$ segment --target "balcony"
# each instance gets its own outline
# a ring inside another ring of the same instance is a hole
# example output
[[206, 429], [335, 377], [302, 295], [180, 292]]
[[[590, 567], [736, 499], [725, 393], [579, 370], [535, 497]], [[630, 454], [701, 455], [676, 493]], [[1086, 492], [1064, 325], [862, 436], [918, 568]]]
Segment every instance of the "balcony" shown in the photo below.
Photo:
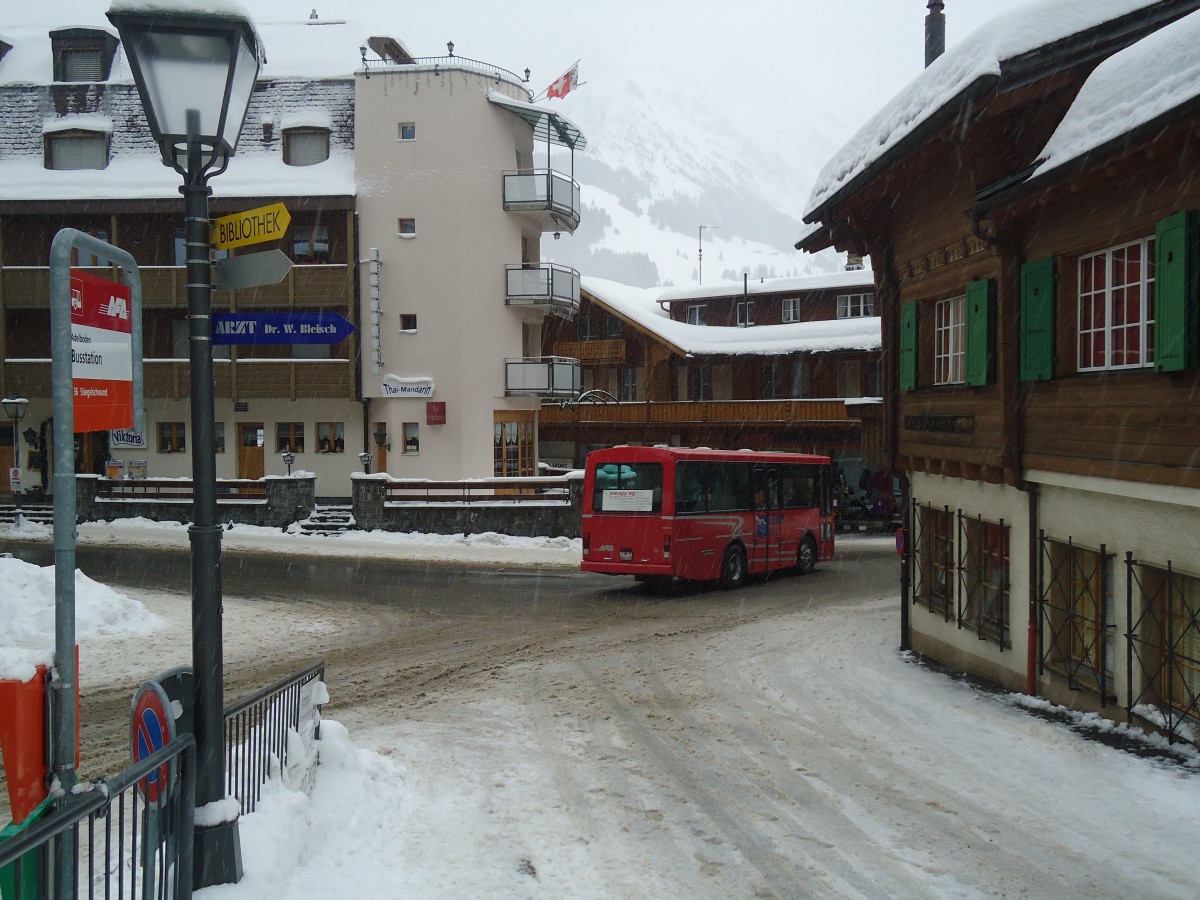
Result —
[[543, 308], [552, 313], [568, 318], [578, 312], [580, 304], [580, 273], [563, 265], [547, 264], [512, 265], [506, 266], [506, 305]]
[[535, 358], [505, 359], [505, 396], [528, 396], [551, 397], [578, 396], [581, 389], [581, 370], [579, 360], [565, 357], [533, 357]]
[[[349, 307], [353, 293], [353, 269], [345, 264], [303, 264], [294, 266], [279, 284], [221, 292], [214, 295], [214, 304], [220, 309], [234, 297], [239, 311], [313, 308], [344, 309]], [[0, 268], [0, 295], [8, 309], [24, 308], [49, 309], [49, 267], [28, 266]], [[186, 267], [139, 266], [142, 282], [143, 304], [145, 308], [186, 308]], [[112, 266], [84, 270], [108, 279], [116, 278]]]
[[532, 169], [505, 172], [503, 176], [503, 201], [505, 210], [528, 214], [537, 220], [542, 231], [573, 233], [580, 223], [580, 183], [565, 175], [552, 169]]
[[759, 401], [660, 401], [599, 404], [581, 404], [577, 407], [543, 406], [540, 419], [542, 425], [668, 425], [724, 425], [742, 427], [750, 425], [761, 425], [787, 427], [799, 424], [858, 424], [857, 414], [865, 407], [857, 405], [849, 409], [842, 398]]
[[582, 362], [594, 364], [623, 364], [627, 357], [626, 341], [622, 339], [606, 339], [604, 340], [576, 340], [555, 342], [552, 349], [555, 355], [576, 358]]

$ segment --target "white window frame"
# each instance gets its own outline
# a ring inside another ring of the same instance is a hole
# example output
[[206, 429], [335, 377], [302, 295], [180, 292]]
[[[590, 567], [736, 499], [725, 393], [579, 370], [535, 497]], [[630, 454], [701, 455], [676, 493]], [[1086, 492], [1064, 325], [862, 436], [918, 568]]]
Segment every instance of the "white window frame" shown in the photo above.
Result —
[[[1079, 372], [1140, 369], [1154, 366], [1154, 270], [1155, 238], [1147, 237], [1080, 257], [1078, 263], [1077, 337], [1076, 341], [1077, 367]], [[1136, 255], [1137, 277], [1116, 283], [1122, 262]], [[1133, 318], [1115, 324], [1114, 319], [1122, 310], [1122, 302], [1130, 292], [1135, 292]], [[1089, 268], [1093, 272], [1090, 281], [1085, 277]], [[1131, 356], [1135, 358], [1134, 362], [1124, 361]], [[1091, 323], [1092, 327], [1085, 328], [1085, 323]]]
[[786, 323], [799, 321], [800, 302], [800, 298], [784, 298], [782, 301], [782, 322]]
[[692, 325], [703, 326], [707, 324], [707, 308], [705, 304], [698, 304], [696, 305], [689, 305], [686, 309], [686, 323]]
[[737, 327], [752, 327], [754, 324], [754, 301], [738, 301], [736, 310], [737, 320]]
[[837, 295], [837, 318], [842, 319], [847, 318], [868, 317], [874, 315], [874, 293], [864, 292], [866, 293], [844, 294]]
[[964, 384], [965, 342], [965, 295], [939, 300], [935, 305], [934, 364], [934, 385]]

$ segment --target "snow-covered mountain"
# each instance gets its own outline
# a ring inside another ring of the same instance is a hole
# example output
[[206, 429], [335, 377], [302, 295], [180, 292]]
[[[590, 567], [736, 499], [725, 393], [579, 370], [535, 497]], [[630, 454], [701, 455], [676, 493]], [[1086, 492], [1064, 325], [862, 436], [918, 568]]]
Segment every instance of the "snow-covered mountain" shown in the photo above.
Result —
[[[546, 101], [577, 124], [587, 137], [588, 148], [574, 155], [574, 177], [582, 184], [582, 222], [575, 234], [543, 241], [543, 258], [575, 267], [585, 274], [642, 287], [696, 283], [702, 273], [704, 283], [740, 280], [745, 271], [755, 278], [838, 271], [843, 262], [836, 254], [802, 255], [792, 247], [804, 228], [799, 218], [819, 168], [844, 142], [845, 126], [806, 115], [800, 104], [780, 106], [777, 115], [739, 125], [735, 114], [712, 99], [682, 87], [648, 90], [626, 73], [589, 82], [563, 100]], [[570, 170], [570, 154], [556, 150], [551, 158], [556, 169]], [[700, 226], [704, 224], [702, 261], [698, 258]]]

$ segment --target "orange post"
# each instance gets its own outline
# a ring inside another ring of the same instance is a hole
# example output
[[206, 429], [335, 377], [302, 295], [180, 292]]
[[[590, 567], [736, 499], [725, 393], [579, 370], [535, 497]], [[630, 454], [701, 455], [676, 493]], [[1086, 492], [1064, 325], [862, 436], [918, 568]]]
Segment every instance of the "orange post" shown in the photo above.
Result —
[[46, 796], [46, 741], [45, 666], [38, 666], [34, 677], [26, 682], [10, 679], [0, 679], [0, 749], [2, 749], [13, 821], [22, 823]]

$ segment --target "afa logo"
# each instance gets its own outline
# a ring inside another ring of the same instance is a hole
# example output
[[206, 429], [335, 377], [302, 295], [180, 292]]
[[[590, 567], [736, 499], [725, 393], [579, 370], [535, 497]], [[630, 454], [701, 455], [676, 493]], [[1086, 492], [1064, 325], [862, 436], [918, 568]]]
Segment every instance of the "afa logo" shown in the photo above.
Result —
[[110, 295], [109, 301], [100, 308], [101, 314], [107, 315], [113, 317], [128, 320], [130, 316], [126, 298]]

